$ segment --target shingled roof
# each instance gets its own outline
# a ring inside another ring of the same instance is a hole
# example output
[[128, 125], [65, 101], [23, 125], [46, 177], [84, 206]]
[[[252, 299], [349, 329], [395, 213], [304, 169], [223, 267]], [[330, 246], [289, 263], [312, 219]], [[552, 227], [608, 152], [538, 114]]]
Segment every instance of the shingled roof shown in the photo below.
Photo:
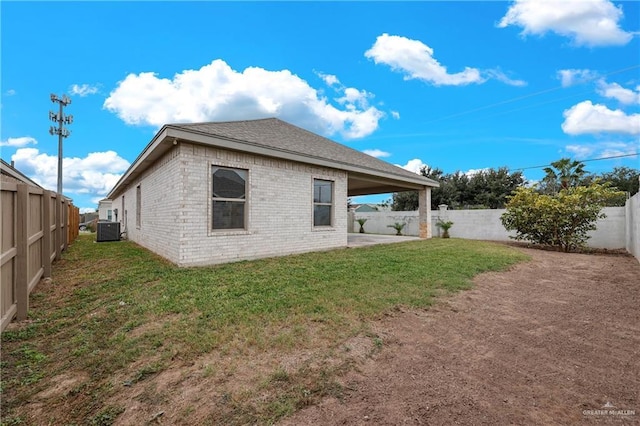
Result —
[[[403, 177], [415, 178], [416, 174], [321, 136], [276, 118], [268, 118], [254, 120], [181, 124], [172, 124], [168, 126], [236, 140], [249, 144], [266, 147], [279, 151], [331, 161], [337, 164], [353, 165], [373, 171], [382, 171]], [[425, 184], [430, 183], [437, 187], [437, 182], [425, 178]]]
[[439, 186], [437, 182], [330, 140], [276, 118], [254, 120], [177, 124], [167, 124], [160, 130], [107, 196], [112, 199], [122, 191], [127, 184], [174, 144], [182, 140], [204, 145], [274, 157], [348, 171], [349, 179], [350, 195], [390, 192]]

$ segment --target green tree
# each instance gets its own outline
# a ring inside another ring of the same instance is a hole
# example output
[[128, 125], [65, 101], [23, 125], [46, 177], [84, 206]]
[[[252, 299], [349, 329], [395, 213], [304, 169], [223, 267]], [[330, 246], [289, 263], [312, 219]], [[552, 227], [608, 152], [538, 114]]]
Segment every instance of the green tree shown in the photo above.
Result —
[[551, 167], [544, 167], [545, 176], [542, 180], [541, 185], [542, 192], [548, 194], [553, 194], [557, 193], [561, 190], [580, 185], [588, 172], [584, 168], [584, 164], [578, 161], [567, 158], [562, 158], [559, 160], [551, 163]]
[[640, 180], [640, 170], [627, 167], [615, 167], [612, 171], [603, 173], [598, 176], [603, 182], [608, 182], [611, 186], [621, 191], [628, 192], [631, 196], [639, 192]]
[[[440, 186], [431, 190], [431, 207], [435, 210], [439, 204], [446, 204], [453, 209], [458, 209], [479, 207], [486, 208], [503, 208], [507, 198], [517, 187], [522, 186], [525, 182], [522, 172], [516, 172], [510, 173], [506, 167], [496, 169], [489, 169], [470, 175], [458, 171], [450, 174], [444, 174], [441, 169], [424, 168], [420, 171], [422, 175], [439, 182]], [[398, 211], [409, 211], [418, 209], [418, 195], [414, 190], [409, 192], [393, 193], [392, 209]]]
[[596, 229], [596, 221], [606, 216], [601, 212], [611, 199], [620, 196], [620, 192], [613, 189], [608, 186], [596, 182], [588, 186], [569, 187], [561, 190], [556, 194], [542, 194], [531, 188], [518, 188], [507, 204], [507, 210], [501, 217], [502, 223], [507, 230], [515, 230], [517, 235], [513, 239], [530, 241], [537, 244], [553, 246], [566, 252], [583, 247], [588, 239], [588, 232]]

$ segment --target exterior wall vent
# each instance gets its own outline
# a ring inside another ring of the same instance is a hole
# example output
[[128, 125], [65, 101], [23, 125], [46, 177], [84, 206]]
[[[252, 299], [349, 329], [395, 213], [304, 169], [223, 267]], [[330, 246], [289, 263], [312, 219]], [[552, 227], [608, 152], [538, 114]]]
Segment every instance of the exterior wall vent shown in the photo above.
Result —
[[96, 241], [99, 242], [120, 241], [120, 222], [98, 222], [97, 227], [97, 236]]

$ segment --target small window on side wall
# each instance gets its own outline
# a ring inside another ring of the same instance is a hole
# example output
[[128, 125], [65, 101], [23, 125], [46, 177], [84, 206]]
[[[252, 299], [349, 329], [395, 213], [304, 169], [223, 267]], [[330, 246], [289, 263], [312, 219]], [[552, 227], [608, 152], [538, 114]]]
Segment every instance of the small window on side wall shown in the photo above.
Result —
[[313, 214], [313, 219], [314, 227], [325, 227], [332, 226], [333, 210], [333, 182], [328, 180], [314, 179], [314, 188], [313, 205], [314, 209]]
[[241, 169], [227, 168], [215, 166], [212, 169], [212, 230], [229, 230], [246, 229], [246, 213], [247, 205], [246, 200], [248, 171]]

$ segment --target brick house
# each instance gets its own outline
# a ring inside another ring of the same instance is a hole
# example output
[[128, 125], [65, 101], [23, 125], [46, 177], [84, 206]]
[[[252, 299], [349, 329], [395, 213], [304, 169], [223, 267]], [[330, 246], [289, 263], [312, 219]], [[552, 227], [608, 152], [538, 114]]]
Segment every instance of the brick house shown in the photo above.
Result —
[[112, 201], [114, 220], [119, 222], [126, 237], [181, 266], [205, 265], [343, 247], [347, 247], [347, 198], [351, 196], [418, 190], [420, 195], [420, 237], [430, 239], [430, 190], [438, 183], [277, 119], [276, 118], [243, 121], [164, 125], [106, 197]]

